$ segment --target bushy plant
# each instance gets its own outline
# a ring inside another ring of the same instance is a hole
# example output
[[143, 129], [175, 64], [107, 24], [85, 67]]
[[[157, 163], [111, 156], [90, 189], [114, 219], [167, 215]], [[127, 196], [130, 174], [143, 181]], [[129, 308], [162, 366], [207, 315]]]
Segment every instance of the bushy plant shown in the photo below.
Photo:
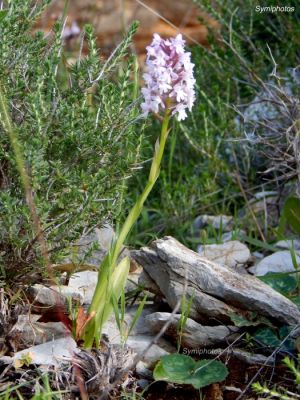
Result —
[[87, 25], [81, 36], [82, 42], [87, 44], [88, 50], [87, 55], [78, 54], [76, 61], [70, 66], [63, 55], [64, 49], [62, 38], [64, 19], [59, 20], [47, 35], [41, 32], [33, 32], [34, 23], [50, 1], [13, 0], [7, 2], [7, 8], [1, 11], [0, 18], [1, 39], [0, 44], [0, 86], [2, 97], [0, 133], [0, 253], [1, 278], [8, 281], [23, 276], [28, 276], [28, 271], [41, 271], [43, 263], [39, 242], [30, 211], [30, 204], [26, 203], [23, 189], [18, 171], [18, 164], [9, 135], [10, 128], [19, 144], [25, 164], [26, 172], [30, 179], [30, 190], [43, 236], [47, 243], [50, 262], [56, 262], [66, 255], [70, 246], [83, 234], [109, 220], [116, 218], [120, 212], [126, 179], [132, 174], [132, 168], [138, 157], [137, 151], [140, 141], [140, 131], [136, 126], [138, 119], [135, 84], [130, 75], [136, 68], [135, 59], [125, 57], [132, 37], [137, 28], [137, 22], [132, 25], [123, 41], [106, 61], [101, 61], [92, 28]]

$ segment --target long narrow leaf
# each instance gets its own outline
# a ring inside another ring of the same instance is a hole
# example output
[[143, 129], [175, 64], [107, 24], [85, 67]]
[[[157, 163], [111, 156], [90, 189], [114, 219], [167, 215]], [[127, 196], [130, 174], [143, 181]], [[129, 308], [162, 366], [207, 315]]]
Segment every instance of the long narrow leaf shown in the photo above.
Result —
[[142, 312], [148, 296], [146, 294], [143, 299], [139, 305], [139, 306], [130, 325], [127, 335], [127, 337], [129, 336], [136, 324]]

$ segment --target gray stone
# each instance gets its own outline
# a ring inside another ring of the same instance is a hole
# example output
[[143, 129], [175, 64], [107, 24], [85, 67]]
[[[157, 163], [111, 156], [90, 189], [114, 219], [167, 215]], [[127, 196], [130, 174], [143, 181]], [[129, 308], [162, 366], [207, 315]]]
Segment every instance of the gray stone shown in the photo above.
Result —
[[223, 243], [228, 242], [234, 240], [236, 240], [241, 237], [246, 235], [246, 232], [243, 230], [232, 230], [234, 231], [224, 232], [226, 233], [222, 234], [222, 238], [221, 238]]
[[[78, 294], [82, 299], [81, 303], [85, 305], [91, 304], [92, 299], [97, 284], [98, 276], [98, 271], [79, 271], [72, 274], [70, 278], [68, 287], [70, 292]], [[138, 285], [139, 276], [142, 271], [141, 267], [140, 269], [130, 273], [129, 273], [125, 288], [125, 293], [129, 292], [136, 289]]]
[[233, 217], [232, 216], [222, 215], [216, 215], [218, 216], [210, 215], [200, 215], [194, 220], [193, 225], [193, 229], [196, 233], [200, 231], [202, 229], [210, 225], [211, 226], [215, 229], [219, 231], [222, 227], [222, 232], [227, 232], [231, 230], [232, 228]]
[[149, 275], [146, 271], [143, 270], [140, 275], [139, 278], [138, 282], [140, 286], [144, 287], [146, 289], [150, 292], [159, 296], [162, 296], [162, 294], [158, 286], [154, 281]]
[[252, 212], [256, 214], [263, 213], [267, 212], [267, 207], [271, 205], [277, 205], [278, 199], [278, 193], [277, 195], [269, 196], [264, 198], [260, 198], [258, 201], [256, 198], [251, 199], [249, 202], [249, 204], [251, 207]]
[[[225, 325], [215, 326], [204, 326], [187, 317], [182, 336], [182, 346], [190, 348], [209, 347], [233, 341], [236, 337], [234, 333], [238, 332], [238, 328], [234, 326], [230, 326], [226, 327]], [[161, 312], [157, 312], [146, 316], [146, 322], [150, 329], [152, 331], [156, 333], [160, 331], [167, 322], [171, 320], [170, 324], [166, 331], [165, 335], [171, 337], [175, 342], [178, 338], [178, 326], [181, 316], [178, 314], [173, 315], [171, 313]]]
[[252, 256], [257, 260], [262, 260], [264, 258], [264, 254], [260, 252], [256, 251], [252, 253]]
[[13, 357], [9, 356], [4, 356], [0, 357], [0, 366], [5, 365], [12, 364], [13, 362]]
[[128, 278], [126, 282], [125, 289], [125, 294], [137, 290], [139, 286], [139, 278], [141, 274], [143, 271], [142, 267], [139, 266], [139, 267], [134, 270], [133, 272], [129, 272]]
[[225, 265], [229, 267], [234, 268], [240, 265], [246, 264], [250, 257], [250, 251], [246, 245], [238, 241], [230, 241], [223, 244], [204, 245], [198, 248], [198, 253], [203, 257], [220, 265]]
[[[280, 195], [269, 195], [264, 197], [262, 196], [258, 196], [258, 199], [254, 197], [250, 200], [249, 199], [249, 204], [239, 211], [238, 214], [239, 218], [242, 219], [242, 223], [245, 227], [248, 224], [255, 226], [257, 222], [261, 228], [267, 229], [267, 227], [271, 227], [278, 226], [279, 216], [279, 209], [281, 205]], [[256, 223], [253, 216], [253, 215], [255, 215]]]
[[49, 322], [45, 323], [36, 321], [41, 317], [34, 314], [30, 315], [26, 315], [19, 315], [16, 324], [12, 328], [8, 335], [8, 339], [15, 351], [25, 349], [34, 345], [37, 345], [55, 339], [69, 335], [69, 332], [62, 322]]
[[65, 304], [68, 300], [72, 300], [74, 303], [78, 303], [82, 304], [83, 300], [83, 297], [81, 293], [73, 290], [70, 287], [62, 285], [60, 286], [52, 286], [48, 287], [40, 284], [35, 284], [35, 285], [28, 287], [27, 291], [29, 296], [33, 303], [33, 305], [40, 305], [44, 307], [51, 307], [58, 304]]
[[64, 362], [71, 362], [73, 356], [78, 350], [75, 340], [70, 336], [66, 336], [66, 337], [47, 342], [39, 345], [33, 346], [24, 350], [18, 352], [12, 357], [14, 364], [18, 360], [22, 360], [22, 358], [26, 358], [26, 361], [30, 359], [30, 364], [45, 365], [52, 365], [57, 367]]
[[[260, 276], [267, 274], [269, 272], [277, 273], [286, 272], [291, 272], [295, 271], [290, 251], [287, 250], [283, 251], [276, 252], [264, 258], [260, 261], [254, 266], [248, 270], [255, 275]], [[300, 256], [296, 254], [296, 259], [299, 266], [300, 263]]]
[[149, 384], [150, 384], [149, 380], [145, 379], [139, 379], [137, 382], [138, 387], [140, 387], [142, 389], [146, 389]]
[[278, 196], [278, 192], [276, 191], [260, 191], [262, 192], [257, 192], [254, 194], [254, 198], [257, 200], [266, 199], [264, 198]]
[[[130, 336], [125, 344], [130, 348], [137, 354], [142, 357], [146, 364], [150, 366], [161, 358], [163, 356], [171, 353], [161, 346], [165, 346], [172, 347], [167, 343], [160, 339], [159, 344], [154, 344], [154, 342], [146, 353], [145, 352], [148, 347], [153, 341], [155, 336], [153, 335], [136, 335], [134, 336]], [[176, 351], [175, 347], [171, 350]]]
[[276, 247], [280, 249], [287, 250], [293, 249], [296, 250], [300, 250], [300, 239], [288, 239], [286, 240], [281, 240], [275, 243], [274, 247]]
[[272, 318], [284, 323], [293, 325], [300, 322], [300, 313], [296, 305], [289, 300], [255, 277], [248, 275], [242, 275], [231, 269], [207, 260], [181, 244], [172, 237], [166, 237], [152, 243], [150, 247], [145, 247], [131, 254], [142, 266], [159, 287], [171, 308], [175, 307], [185, 292], [187, 299], [193, 298], [189, 316], [198, 322], [207, 324], [207, 318], [211, 317], [214, 321], [218, 320], [223, 322], [230, 323], [230, 316], [232, 312], [244, 315], [244, 310], [256, 312], [264, 316]]
[[147, 364], [145, 362], [141, 361], [139, 361], [136, 365], [136, 371], [137, 375], [141, 377], [141, 378], [152, 379], [152, 371], [147, 368]]
[[72, 291], [79, 293], [82, 297], [82, 304], [87, 305], [91, 304], [91, 302], [97, 283], [98, 275], [98, 271], [81, 271], [73, 274], [70, 278], [68, 287]]
[[[84, 262], [84, 264], [93, 265], [98, 269], [107, 252], [109, 249], [110, 245], [115, 238], [115, 233], [113, 229], [110, 224], [105, 224], [101, 229], [95, 228], [92, 232], [87, 235], [81, 237], [77, 243], [73, 247], [73, 251], [76, 255], [75, 259], [72, 259], [73, 262], [78, 263]], [[96, 245], [98, 248], [94, 249]]]
[[[280, 87], [281, 94], [278, 89], [275, 78], [264, 83], [263, 89], [258, 93], [247, 107], [243, 111], [243, 128], [247, 136], [254, 142], [258, 135], [256, 136], [257, 130], [263, 138], [274, 137], [274, 131], [281, 132], [284, 128], [288, 129], [290, 126], [290, 121], [287, 113], [285, 107], [287, 107], [285, 102], [279, 103], [279, 99], [285, 96], [292, 97], [297, 94], [297, 89], [299, 85], [299, 73], [297, 69], [288, 68], [281, 77], [283, 83]], [[236, 119], [237, 124], [241, 129], [240, 120]]]
[[[96, 228], [91, 232], [83, 236], [75, 243], [71, 247], [71, 254], [63, 260], [62, 265], [74, 265], [74, 270], [78, 266], [77, 270], [89, 270], [93, 269], [98, 270], [109, 249], [112, 242], [116, 239], [116, 235], [113, 229], [109, 224], [105, 224], [101, 229]], [[119, 261], [121, 260], [126, 256], [130, 257], [130, 251], [124, 246], [119, 257]], [[59, 269], [59, 265], [56, 265], [56, 269]]]

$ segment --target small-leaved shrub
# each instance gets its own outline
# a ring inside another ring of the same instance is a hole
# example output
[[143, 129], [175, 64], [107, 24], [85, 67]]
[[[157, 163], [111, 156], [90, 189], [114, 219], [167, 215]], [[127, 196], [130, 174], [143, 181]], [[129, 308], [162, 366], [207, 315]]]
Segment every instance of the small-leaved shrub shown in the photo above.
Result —
[[[0, 89], [6, 101], [8, 114], [22, 150], [27, 173], [30, 177], [33, 196], [37, 213], [48, 248], [51, 262], [57, 262], [69, 252], [69, 247], [83, 234], [109, 220], [116, 218], [121, 210], [126, 180], [132, 173], [132, 168], [137, 161], [137, 149], [140, 143], [140, 128], [136, 127], [139, 115], [136, 98], [136, 89], [132, 75], [136, 65], [134, 59], [126, 56], [131, 39], [137, 28], [137, 23], [133, 23], [124, 39], [107, 61], [102, 61], [96, 43], [92, 27], [86, 26], [80, 40], [87, 44], [88, 50], [86, 56], [79, 53], [75, 62], [70, 65], [63, 56], [64, 48], [62, 38], [64, 22], [63, 18], [55, 23], [52, 30], [47, 35], [41, 32], [32, 33], [35, 22], [50, 1], [46, 0], [36, 3], [29, 0], [10, 1], [0, 16], [0, 30], [1, 34], [0, 49]], [[0, 125], [0, 278], [9, 281], [37, 269], [41, 271], [43, 262], [17, 169], [16, 161], [5, 125]]]

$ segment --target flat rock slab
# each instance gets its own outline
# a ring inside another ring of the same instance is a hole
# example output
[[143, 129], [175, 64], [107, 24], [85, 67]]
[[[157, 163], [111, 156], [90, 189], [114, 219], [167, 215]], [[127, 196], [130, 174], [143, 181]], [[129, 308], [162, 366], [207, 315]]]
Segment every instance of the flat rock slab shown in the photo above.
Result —
[[58, 304], [66, 304], [70, 300], [75, 303], [79, 304], [83, 304], [83, 295], [78, 291], [70, 287], [62, 285], [60, 286], [52, 286], [48, 287], [41, 284], [36, 284], [27, 288], [29, 298], [33, 301], [33, 305], [40, 306], [44, 309], [47, 307], [52, 307]]
[[38, 345], [49, 341], [63, 337], [69, 334], [67, 329], [62, 322], [50, 322], [46, 323], [42, 322], [37, 322], [41, 315], [26, 315], [19, 315], [16, 324], [12, 328], [8, 335], [8, 339], [14, 350], [21, 350], [26, 349], [34, 345]]
[[27, 349], [18, 352], [11, 358], [14, 363], [18, 360], [27, 359], [25, 360], [31, 364], [44, 365], [49, 365], [58, 366], [65, 361], [71, 362], [70, 361], [74, 355], [78, 350], [75, 340], [70, 336], [66, 336], [66, 337], [47, 342], [39, 345], [33, 346]]
[[217, 325], [216, 321], [230, 322], [230, 314], [234, 312], [244, 316], [246, 311], [252, 311], [286, 324], [294, 325], [300, 323], [300, 313], [296, 305], [264, 283], [255, 277], [246, 275], [242, 275], [224, 266], [210, 261], [184, 246], [172, 237], [167, 237], [154, 241], [149, 247], [145, 247], [131, 254], [156, 283], [172, 309], [183, 296], [186, 280], [186, 296], [193, 299], [189, 317], [206, 325], [212, 324]]
[[[229, 326], [227, 327], [223, 325], [215, 326], [204, 326], [187, 317], [182, 336], [182, 346], [185, 346], [189, 348], [197, 348], [210, 347], [226, 343], [233, 341], [236, 337], [235, 333], [238, 332], [238, 328], [234, 326]], [[181, 316], [178, 314], [172, 315], [171, 313], [161, 312], [157, 312], [146, 316], [146, 322], [152, 332], [159, 332], [169, 320], [170, 324], [167, 329], [165, 334], [175, 340], [178, 338], [178, 325]]]
[[228, 242], [221, 244], [203, 245], [199, 247], [197, 252], [202, 256], [209, 260], [221, 265], [225, 265], [232, 268], [246, 264], [249, 259], [251, 255], [248, 247], [244, 244], [238, 241], [228, 241]]

